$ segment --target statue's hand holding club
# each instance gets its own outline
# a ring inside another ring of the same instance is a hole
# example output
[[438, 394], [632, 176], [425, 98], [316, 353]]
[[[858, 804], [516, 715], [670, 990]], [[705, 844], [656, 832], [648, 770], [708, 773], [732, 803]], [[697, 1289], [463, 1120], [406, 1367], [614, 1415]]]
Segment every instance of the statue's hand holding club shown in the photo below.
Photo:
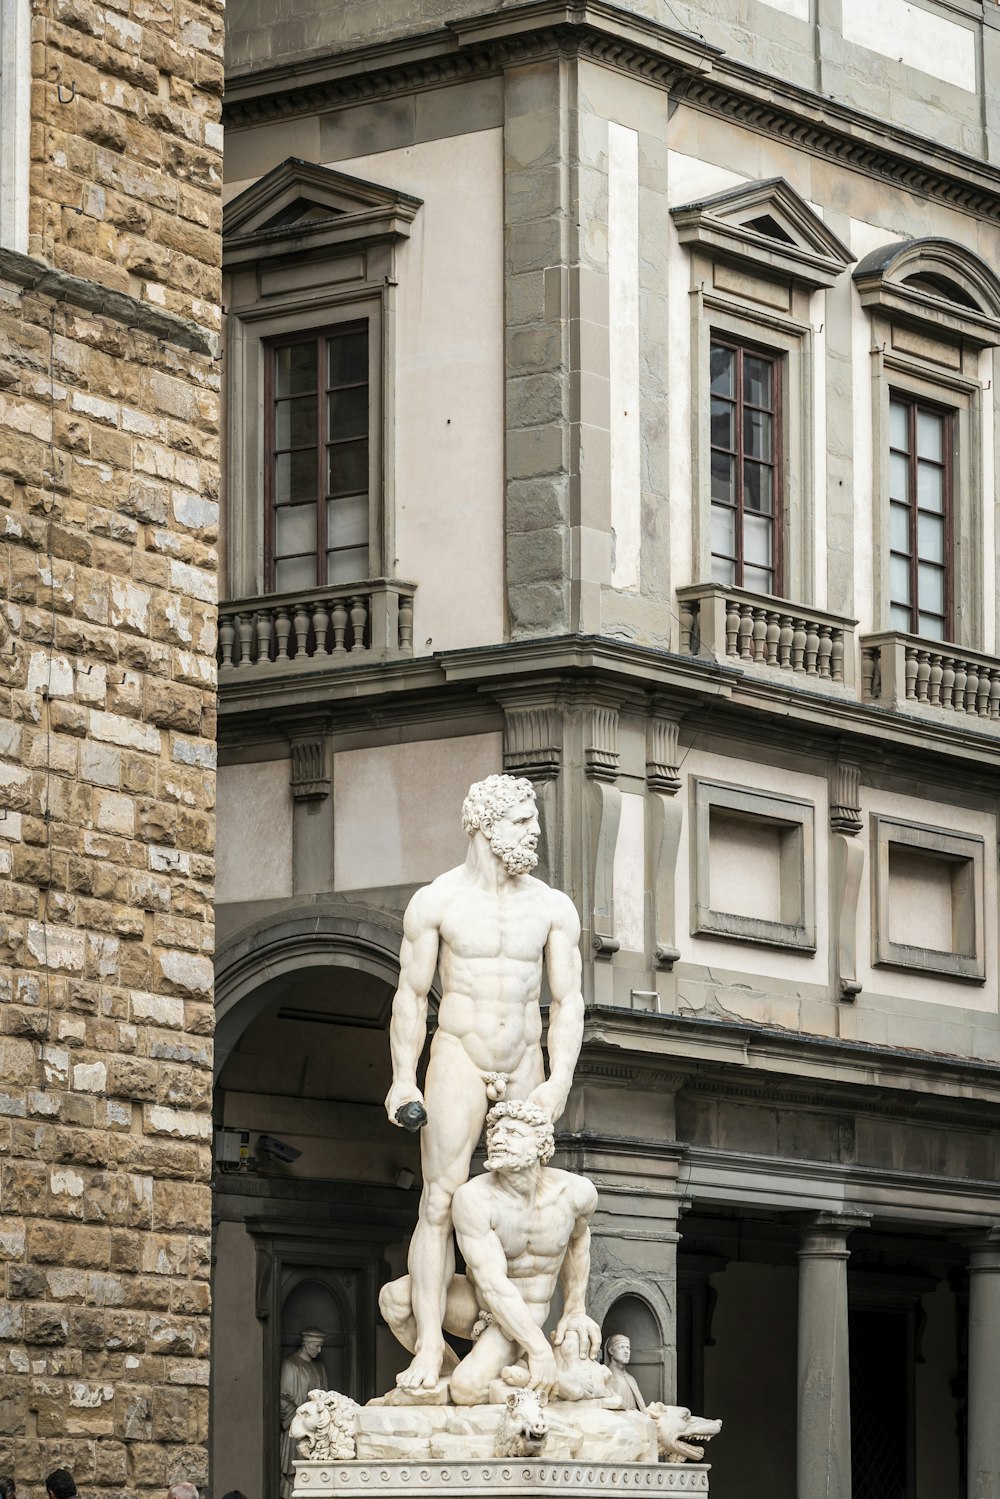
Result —
[[422, 1093], [417, 1087], [394, 1083], [387, 1096], [385, 1102], [386, 1113], [391, 1123], [412, 1133], [416, 1132], [427, 1123], [427, 1113]]

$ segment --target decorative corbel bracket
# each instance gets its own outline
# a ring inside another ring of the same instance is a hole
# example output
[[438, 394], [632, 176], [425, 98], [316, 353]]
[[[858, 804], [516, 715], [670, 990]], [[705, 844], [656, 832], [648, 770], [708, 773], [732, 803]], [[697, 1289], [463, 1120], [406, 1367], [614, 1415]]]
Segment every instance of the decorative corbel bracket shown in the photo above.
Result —
[[541, 874], [551, 882], [561, 884], [560, 846], [557, 813], [557, 785], [563, 762], [563, 716], [550, 688], [537, 691], [527, 690], [515, 693], [498, 695], [504, 713], [503, 768], [506, 773], [526, 778], [534, 784], [542, 833], [539, 853]]
[[330, 796], [331, 784], [327, 756], [327, 741], [325, 733], [320, 728], [291, 738], [291, 765], [290, 788], [295, 801], [318, 802]]
[[583, 745], [585, 772], [590, 785], [589, 807], [592, 899], [591, 926], [594, 950], [598, 957], [609, 959], [619, 950], [620, 941], [615, 935], [614, 910], [614, 860], [621, 814], [621, 794], [617, 784], [619, 764], [618, 739], [619, 710], [616, 705], [590, 704], [584, 716], [584, 740]]
[[677, 858], [683, 822], [683, 807], [676, 795], [681, 785], [679, 758], [679, 719], [655, 709], [647, 724], [646, 779], [650, 794], [648, 806], [650, 841], [649, 928], [653, 934], [653, 950], [656, 967], [670, 971], [680, 955], [676, 942], [675, 890]]
[[864, 863], [864, 845], [858, 837], [863, 825], [860, 799], [861, 771], [859, 764], [847, 759], [838, 759], [831, 768], [830, 803], [831, 848], [831, 920], [837, 996], [843, 1002], [852, 1003], [863, 988], [857, 974], [857, 913]]

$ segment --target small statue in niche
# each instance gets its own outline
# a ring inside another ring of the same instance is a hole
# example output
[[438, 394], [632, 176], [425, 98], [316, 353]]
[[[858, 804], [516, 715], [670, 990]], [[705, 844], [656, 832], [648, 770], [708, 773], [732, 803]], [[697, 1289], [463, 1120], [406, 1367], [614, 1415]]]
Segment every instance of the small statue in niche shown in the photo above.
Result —
[[307, 1328], [300, 1333], [301, 1342], [299, 1350], [282, 1361], [280, 1376], [280, 1417], [281, 1435], [280, 1458], [281, 1476], [280, 1491], [281, 1499], [291, 1499], [294, 1483], [295, 1442], [291, 1432], [292, 1422], [298, 1408], [311, 1398], [316, 1391], [325, 1391], [328, 1387], [326, 1371], [319, 1357], [325, 1341], [325, 1334], [317, 1328]]
[[627, 1371], [627, 1366], [630, 1360], [631, 1350], [630, 1340], [625, 1334], [612, 1334], [606, 1341], [604, 1350], [605, 1362], [610, 1372], [610, 1391], [620, 1396], [625, 1410], [646, 1411], [646, 1406], [636, 1381]]

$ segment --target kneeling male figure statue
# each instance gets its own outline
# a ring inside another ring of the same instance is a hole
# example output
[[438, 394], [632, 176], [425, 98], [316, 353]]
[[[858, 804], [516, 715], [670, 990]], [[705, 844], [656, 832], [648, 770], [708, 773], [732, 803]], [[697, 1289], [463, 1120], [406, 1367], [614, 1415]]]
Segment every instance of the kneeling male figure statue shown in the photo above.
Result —
[[[443, 1323], [446, 1332], [475, 1340], [472, 1351], [456, 1365], [450, 1377], [450, 1399], [459, 1406], [489, 1403], [491, 1383], [502, 1378], [511, 1386], [526, 1385], [551, 1394], [558, 1386], [559, 1367], [543, 1330], [557, 1281], [562, 1281], [564, 1311], [551, 1340], [558, 1349], [568, 1338], [577, 1343], [584, 1359], [595, 1359], [602, 1339], [598, 1326], [585, 1313], [585, 1299], [590, 1267], [590, 1220], [597, 1203], [597, 1189], [586, 1178], [547, 1166], [554, 1150], [552, 1125], [546, 1111], [524, 1100], [499, 1103], [488, 1113], [486, 1173], [463, 1184], [454, 1194], [451, 1217], [468, 1274], [454, 1274], [448, 1286]], [[415, 1346], [417, 1331], [412, 1306], [412, 1278], [408, 1275], [384, 1287], [380, 1299], [382, 1313], [398, 1340], [410, 1350]]]

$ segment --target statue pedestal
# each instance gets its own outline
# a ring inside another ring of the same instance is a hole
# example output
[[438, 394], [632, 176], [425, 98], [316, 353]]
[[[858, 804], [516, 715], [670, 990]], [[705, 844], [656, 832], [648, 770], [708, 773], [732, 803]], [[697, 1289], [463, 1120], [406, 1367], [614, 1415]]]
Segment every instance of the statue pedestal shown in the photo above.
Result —
[[385, 1499], [403, 1499], [410, 1495], [474, 1495], [504, 1494], [513, 1499], [523, 1499], [570, 1490], [586, 1494], [589, 1499], [611, 1499], [626, 1492], [678, 1496], [709, 1496], [709, 1464], [626, 1463], [616, 1464], [538, 1459], [490, 1459], [463, 1462], [423, 1461], [414, 1463], [395, 1461], [295, 1462], [296, 1479], [293, 1499], [358, 1499], [375, 1491]]

